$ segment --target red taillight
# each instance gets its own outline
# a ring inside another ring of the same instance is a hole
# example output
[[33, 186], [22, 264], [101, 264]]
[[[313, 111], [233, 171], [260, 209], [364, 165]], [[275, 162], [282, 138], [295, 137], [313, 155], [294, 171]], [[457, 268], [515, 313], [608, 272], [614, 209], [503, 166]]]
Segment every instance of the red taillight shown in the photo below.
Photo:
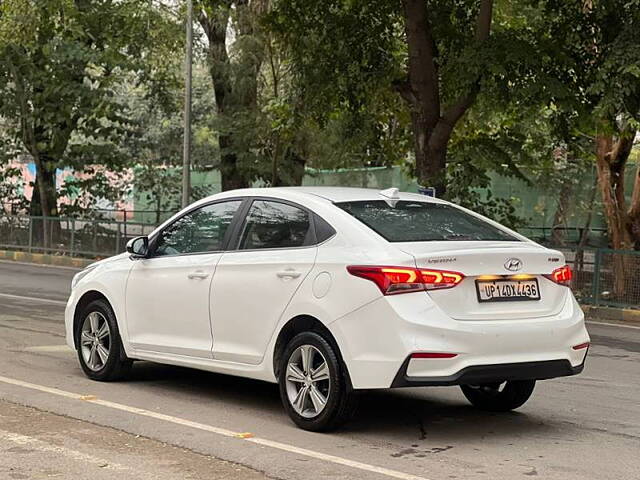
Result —
[[572, 278], [572, 272], [571, 268], [567, 265], [561, 267], [556, 269], [550, 274], [545, 276], [554, 282], [560, 285], [566, 286], [570, 286]]
[[446, 359], [453, 358], [458, 355], [454, 353], [432, 352], [417, 352], [411, 354], [411, 358], [416, 359]]
[[462, 281], [464, 277], [462, 273], [448, 271], [436, 270], [422, 270], [409, 267], [374, 266], [348, 266], [347, 269], [350, 274], [373, 281], [378, 287], [384, 295], [388, 295], [427, 290], [441, 289], [454, 287]]
[[585, 342], [580, 344], [579, 344], [572, 347], [574, 350], [579, 350], [587, 348], [591, 345], [590, 344], [589, 342]]
[[421, 270], [420, 272], [424, 286], [427, 290], [447, 288], [450, 288], [460, 283], [464, 277], [463, 275], [457, 272], [434, 270]]

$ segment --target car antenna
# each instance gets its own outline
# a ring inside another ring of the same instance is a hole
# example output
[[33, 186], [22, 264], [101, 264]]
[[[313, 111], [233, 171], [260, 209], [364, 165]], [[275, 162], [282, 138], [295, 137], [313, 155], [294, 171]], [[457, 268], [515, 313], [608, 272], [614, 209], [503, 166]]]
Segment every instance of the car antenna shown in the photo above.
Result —
[[385, 202], [394, 209], [400, 198], [399, 193], [399, 189], [395, 187], [393, 187], [380, 191], [378, 194], [385, 198]]

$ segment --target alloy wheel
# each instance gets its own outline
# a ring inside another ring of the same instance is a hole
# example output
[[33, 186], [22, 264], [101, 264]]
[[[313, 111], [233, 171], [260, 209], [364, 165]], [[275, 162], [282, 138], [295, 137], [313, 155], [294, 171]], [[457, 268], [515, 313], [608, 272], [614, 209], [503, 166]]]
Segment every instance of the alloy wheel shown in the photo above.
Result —
[[86, 366], [93, 371], [99, 371], [105, 366], [108, 359], [111, 346], [111, 333], [108, 322], [102, 313], [94, 311], [85, 316], [81, 331], [80, 346], [83, 359]]
[[300, 345], [291, 355], [287, 363], [286, 376], [286, 389], [289, 402], [297, 414], [308, 419], [316, 417], [325, 409], [330, 392], [330, 371], [324, 355], [315, 347], [311, 345]]

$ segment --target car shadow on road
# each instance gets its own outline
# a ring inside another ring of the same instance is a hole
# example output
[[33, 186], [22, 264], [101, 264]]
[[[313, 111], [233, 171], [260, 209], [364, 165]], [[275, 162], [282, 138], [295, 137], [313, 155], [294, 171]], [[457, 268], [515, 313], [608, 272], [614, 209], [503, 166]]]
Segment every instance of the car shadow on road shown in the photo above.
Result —
[[[354, 418], [336, 434], [365, 434], [386, 435], [395, 440], [407, 442], [429, 439], [440, 439], [453, 443], [457, 439], [482, 438], [489, 437], [507, 442], [511, 439], [516, 440], [521, 436], [538, 435], [551, 435], [559, 429], [551, 421], [527, 412], [513, 412], [497, 414], [479, 411], [467, 403], [461, 393], [451, 389], [444, 395], [441, 387], [365, 391], [359, 394], [359, 408]], [[266, 421], [289, 422], [282, 407], [277, 385], [265, 382], [185, 368], [162, 365], [146, 362], [136, 362], [128, 381], [138, 383], [147, 390], [157, 390], [159, 394], [205, 405], [222, 402], [245, 411], [247, 415], [255, 415]]]

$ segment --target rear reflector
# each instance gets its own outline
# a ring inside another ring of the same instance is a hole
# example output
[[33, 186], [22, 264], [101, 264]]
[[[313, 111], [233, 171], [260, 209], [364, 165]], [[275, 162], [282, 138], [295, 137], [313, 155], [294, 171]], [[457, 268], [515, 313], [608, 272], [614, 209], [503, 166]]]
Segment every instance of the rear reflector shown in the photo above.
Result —
[[579, 344], [572, 347], [575, 351], [576, 350], [584, 349], [590, 346], [590, 344], [589, 342], [585, 342], [580, 344]]
[[561, 267], [554, 270], [551, 274], [545, 275], [545, 277], [560, 285], [566, 286], [570, 286], [572, 278], [572, 270], [567, 264]]
[[348, 272], [355, 276], [369, 280], [375, 283], [384, 295], [388, 295], [420, 291], [451, 288], [459, 284], [464, 278], [463, 274], [456, 272], [440, 270], [423, 270], [410, 267], [375, 266], [359, 266], [356, 265], [347, 267]]
[[457, 356], [457, 354], [453, 353], [428, 352], [427, 352], [418, 352], [411, 354], [411, 359], [442, 359], [453, 358]]

